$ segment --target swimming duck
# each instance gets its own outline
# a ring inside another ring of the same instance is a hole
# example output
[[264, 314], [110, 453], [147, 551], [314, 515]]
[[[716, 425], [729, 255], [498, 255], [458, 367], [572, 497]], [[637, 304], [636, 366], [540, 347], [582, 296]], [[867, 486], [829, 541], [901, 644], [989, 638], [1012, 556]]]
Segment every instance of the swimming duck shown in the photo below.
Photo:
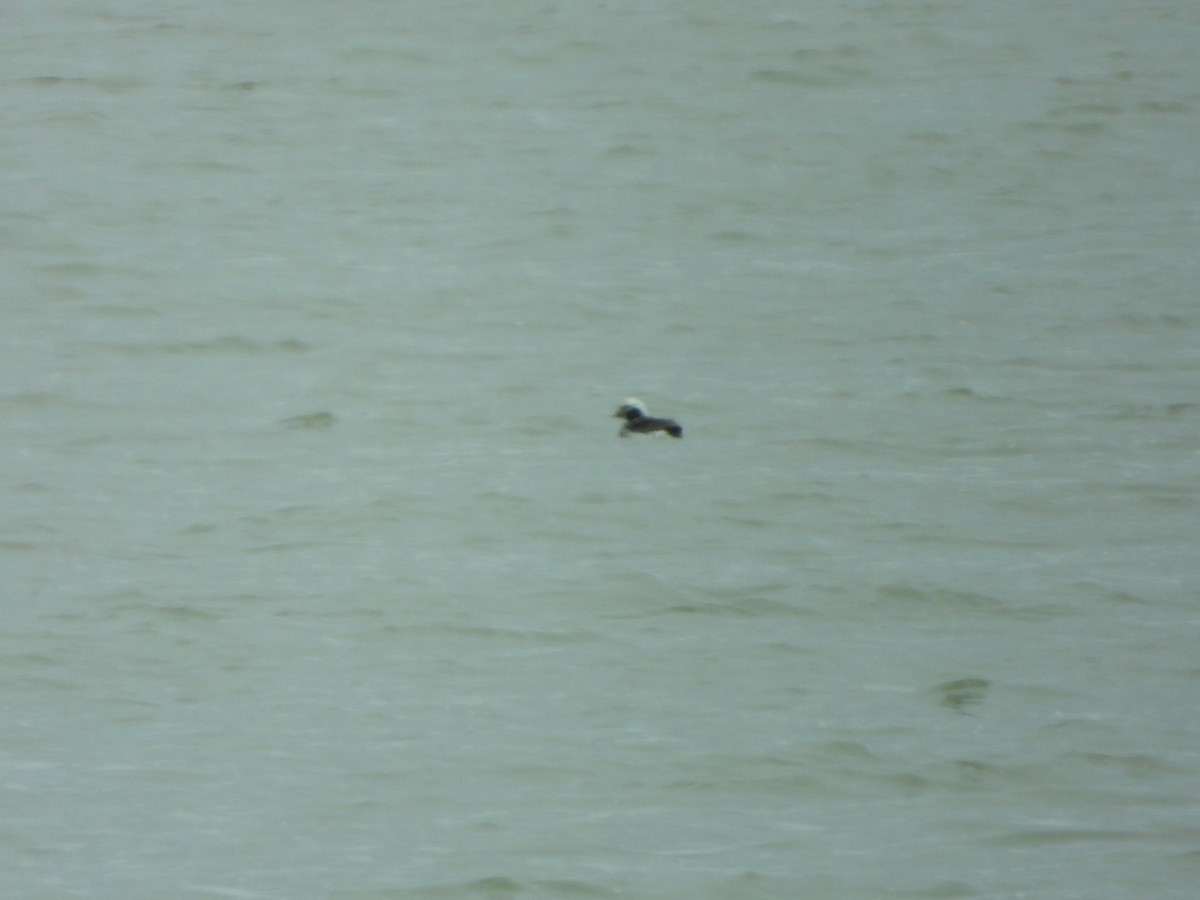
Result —
[[650, 417], [644, 404], [636, 398], [627, 398], [623, 405], [614, 413], [614, 417], [625, 419], [625, 423], [618, 434], [623, 437], [633, 434], [653, 434], [664, 432], [674, 438], [682, 438], [683, 431], [681, 426], [672, 419]]

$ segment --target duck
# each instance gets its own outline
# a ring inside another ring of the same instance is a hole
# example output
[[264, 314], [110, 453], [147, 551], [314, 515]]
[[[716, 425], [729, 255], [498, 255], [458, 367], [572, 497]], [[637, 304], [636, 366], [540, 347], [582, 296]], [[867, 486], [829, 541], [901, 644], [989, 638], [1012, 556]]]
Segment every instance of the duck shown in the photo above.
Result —
[[618, 418], [624, 419], [625, 423], [619, 432], [619, 436], [624, 437], [634, 434], [645, 434], [650, 435], [665, 433], [674, 438], [683, 438], [683, 429], [674, 419], [650, 417], [644, 403], [636, 398], [627, 398], [613, 415]]

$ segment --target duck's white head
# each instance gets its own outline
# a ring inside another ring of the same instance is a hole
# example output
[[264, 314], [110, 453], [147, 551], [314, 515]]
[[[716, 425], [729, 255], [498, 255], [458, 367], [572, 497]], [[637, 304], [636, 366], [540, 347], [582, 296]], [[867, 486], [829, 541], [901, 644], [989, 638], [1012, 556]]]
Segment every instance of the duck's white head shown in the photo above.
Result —
[[648, 412], [644, 404], [637, 398], [627, 397], [622, 406], [614, 413], [614, 417], [629, 419], [631, 418], [646, 417]]

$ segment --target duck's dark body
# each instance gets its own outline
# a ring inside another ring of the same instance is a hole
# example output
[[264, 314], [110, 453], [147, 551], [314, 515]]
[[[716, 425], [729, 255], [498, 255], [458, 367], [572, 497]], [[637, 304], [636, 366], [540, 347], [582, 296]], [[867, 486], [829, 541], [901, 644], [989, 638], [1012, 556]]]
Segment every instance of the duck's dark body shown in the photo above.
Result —
[[646, 434], [665, 433], [674, 438], [682, 438], [683, 432], [682, 427], [672, 419], [650, 417], [641, 402], [630, 398], [613, 415], [626, 421], [619, 434], [623, 437], [633, 434]]

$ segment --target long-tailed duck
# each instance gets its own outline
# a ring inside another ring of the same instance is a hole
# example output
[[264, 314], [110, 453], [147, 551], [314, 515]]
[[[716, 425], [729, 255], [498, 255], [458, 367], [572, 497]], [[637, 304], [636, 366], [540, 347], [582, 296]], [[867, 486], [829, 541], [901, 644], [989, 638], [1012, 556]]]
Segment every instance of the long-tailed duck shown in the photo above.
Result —
[[631, 434], [653, 434], [664, 432], [674, 438], [683, 438], [683, 429], [678, 423], [671, 419], [650, 417], [643, 403], [635, 398], [627, 398], [623, 405], [614, 413], [614, 417], [625, 419], [625, 423], [619, 433], [622, 438]]

